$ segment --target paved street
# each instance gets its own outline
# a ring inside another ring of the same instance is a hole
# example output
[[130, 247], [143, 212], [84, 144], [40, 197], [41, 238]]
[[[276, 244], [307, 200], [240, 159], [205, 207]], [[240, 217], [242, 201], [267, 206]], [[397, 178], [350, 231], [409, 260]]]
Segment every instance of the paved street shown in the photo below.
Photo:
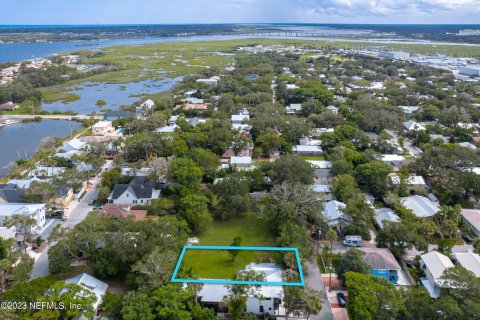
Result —
[[[418, 148], [412, 145], [412, 144], [409, 139], [404, 139], [404, 143], [403, 147], [408, 150], [408, 151], [413, 157], [418, 158], [422, 156], [423, 152]], [[387, 130], [389, 129], [385, 130], [388, 134], [392, 136], [396, 143], [397, 142], [398, 144], [398, 137], [396, 133], [392, 130]]]
[[306, 285], [320, 292], [320, 296], [322, 305], [321, 313], [317, 315], [311, 315], [309, 319], [316, 320], [333, 320], [333, 316], [331, 308], [327, 298], [326, 297], [326, 290], [323, 284], [320, 271], [317, 265], [313, 260], [309, 260], [306, 264], [306, 268], [307, 268], [306, 272], [307, 274], [305, 278]]

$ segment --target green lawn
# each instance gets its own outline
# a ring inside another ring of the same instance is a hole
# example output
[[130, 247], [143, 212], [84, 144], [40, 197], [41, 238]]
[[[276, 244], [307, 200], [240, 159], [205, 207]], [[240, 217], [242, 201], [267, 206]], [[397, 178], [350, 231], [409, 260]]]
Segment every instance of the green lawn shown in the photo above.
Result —
[[[214, 279], [232, 279], [234, 275], [237, 271], [245, 268], [245, 266], [252, 262], [279, 262], [280, 256], [279, 252], [265, 251], [240, 251], [234, 262], [231, 255], [225, 250], [187, 250], [182, 263], [182, 270], [192, 268], [193, 273], [196, 277]], [[199, 235], [200, 245], [205, 245], [228, 246], [233, 242], [233, 238], [239, 236], [242, 238], [241, 246], [275, 246], [275, 241], [269, 222], [252, 214], [242, 217], [233, 219], [223, 222], [214, 222], [208, 230]]]
[[298, 157], [305, 160], [325, 160], [325, 157], [320, 155], [321, 156], [315, 156], [311, 155], [313, 156], [303, 155], [299, 155], [296, 157]]

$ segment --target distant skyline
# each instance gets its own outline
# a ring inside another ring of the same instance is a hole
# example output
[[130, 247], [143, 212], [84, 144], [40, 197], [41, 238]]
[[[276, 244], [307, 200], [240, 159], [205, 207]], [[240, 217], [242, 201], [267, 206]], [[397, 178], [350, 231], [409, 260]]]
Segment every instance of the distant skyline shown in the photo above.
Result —
[[0, 25], [18, 24], [16, 25], [53, 24], [166, 24], [223, 23], [322, 23], [377, 24], [480, 24], [480, 0], [167, 0], [84, 0], [80, 1], [60, 0], [2, 0], [0, 6], [3, 13], [0, 18]]

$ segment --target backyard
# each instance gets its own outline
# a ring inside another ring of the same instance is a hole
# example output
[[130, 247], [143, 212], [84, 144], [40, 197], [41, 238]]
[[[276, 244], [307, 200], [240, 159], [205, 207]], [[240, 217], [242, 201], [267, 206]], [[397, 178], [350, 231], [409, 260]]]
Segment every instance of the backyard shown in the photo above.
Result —
[[[216, 279], [232, 279], [237, 271], [245, 268], [245, 266], [252, 262], [280, 262], [280, 253], [271, 251], [238, 251], [238, 255], [233, 259], [230, 253], [226, 250], [187, 250], [182, 263], [182, 270], [187, 270], [191, 268], [194, 275], [199, 278]], [[217, 246], [230, 246], [235, 238], [240, 236], [241, 240], [240, 246], [249, 246], [260, 247], [275, 246], [275, 242], [270, 224], [266, 219], [250, 214], [250, 215], [221, 222], [217, 221], [212, 224], [208, 230], [199, 235], [200, 245]]]

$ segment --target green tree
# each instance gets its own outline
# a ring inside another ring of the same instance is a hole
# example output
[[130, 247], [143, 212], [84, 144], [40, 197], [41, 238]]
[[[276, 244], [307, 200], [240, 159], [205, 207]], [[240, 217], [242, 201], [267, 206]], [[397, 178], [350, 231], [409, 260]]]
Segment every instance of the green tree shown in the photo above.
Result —
[[361, 186], [373, 194], [374, 196], [379, 197], [383, 196], [388, 189], [387, 180], [388, 174], [392, 171], [391, 167], [379, 161], [372, 161], [365, 164], [361, 164], [356, 168], [355, 173], [356, 178], [360, 186]]
[[344, 212], [350, 219], [351, 223], [348, 224], [345, 231], [348, 234], [354, 234], [362, 236], [363, 239], [370, 240], [370, 231], [373, 227], [372, 223], [374, 215], [374, 211], [367, 202], [362, 196], [356, 196], [351, 200], [347, 202]]
[[345, 202], [353, 197], [357, 196], [359, 192], [356, 181], [354, 177], [348, 174], [341, 174], [334, 177], [332, 181], [332, 190], [335, 196], [339, 201]]
[[123, 320], [154, 320], [155, 317], [153, 313], [152, 302], [149, 295], [147, 293], [139, 291], [130, 291], [124, 296], [122, 308], [120, 312]]
[[262, 152], [262, 154], [266, 157], [270, 157], [271, 154], [275, 151], [279, 149], [281, 149], [285, 147], [287, 143], [286, 142], [282, 137], [272, 133], [268, 133], [258, 136], [255, 142], [261, 148]]
[[266, 170], [267, 176], [269, 176], [275, 184], [281, 184], [285, 182], [294, 184], [295, 183], [311, 184], [313, 181], [314, 173], [314, 169], [309, 163], [302, 159], [298, 157], [291, 155], [286, 155], [281, 157], [276, 160], [271, 164], [265, 166], [263, 170]]
[[203, 171], [196, 165], [194, 161], [188, 158], [177, 158], [170, 163], [169, 172], [170, 177], [175, 181], [171, 186], [172, 189], [177, 192], [197, 192], [200, 188], [203, 175]]
[[[231, 242], [230, 246], [234, 246], [237, 247], [241, 245], [242, 239], [240, 236], [238, 236], [234, 238], [232, 244]], [[232, 257], [232, 261], [236, 261], [235, 260], [240, 251], [239, 250], [231, 249], [232, 250], [228, 250], [228, 252], [231, 256]]]
[[156, 249], [144, 257], [132, 266], [132, 271], [138, 274], [136, 282], [141, 288], [153, 289], [157, 288], [168, 283], [172, 274], [176, 262], [178, 257], [176, 252], [167, 248], [167, 249], [156, 248]]
[[338, 260], [338, 267], [336, 271], [339, 278], [345, 281], [346, 278], [345, 275], [348, 272], [354, 272], [364, 274], [370, 274], [371, 270], [370, 266], [364, 262], [363, 257], [363, 252], [354, 248], [352, 248], [347, 250], [345, 254], [341, 255]]
[[212, 218], [208, 208], [209, 201], [207, 197], [197, 194], [187, 194], [179, 200], [178, 204], [178, 208], [181, 214], [186, 220], [188, 222], [189, 226], [194, 233], [199, 233], [207, 229], [210, 224], [211, 224]]

